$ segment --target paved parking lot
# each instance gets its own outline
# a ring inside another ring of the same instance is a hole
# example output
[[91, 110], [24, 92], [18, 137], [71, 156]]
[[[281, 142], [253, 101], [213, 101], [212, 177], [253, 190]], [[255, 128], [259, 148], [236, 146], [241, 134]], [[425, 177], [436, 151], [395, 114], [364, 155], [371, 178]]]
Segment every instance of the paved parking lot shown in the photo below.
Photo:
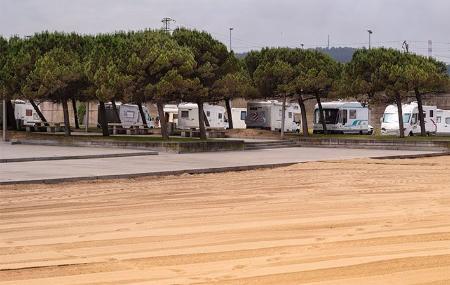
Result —
[[[237, 152], [227, 152], [184, 154], [174, 154], [164, 153], [154, 156], [143, 156], [87, 159], [76, 160], [72, 159], [52, 161], [41, 161], [0, 163], [0, 184], [16, 182], [63, 179], [72, 178], [88, 179], [105, 176], [148, 175], [164, 172], [215, 169], [237, 167], [249, 167], [263, 165], [271, 165], [312, 161], [339, 160], [357, 158], [379, 157], [397, 155], [408, 155], [430, 153], [423, 151], [404, 151], [382, 150], [321, 148], [285, 148], [283, 149], [274, 149]], [[131, 150], [91, 148], [43, 146], [29, 146], [0, 144], [2, 158], [23, 157], [26, 153], [30, 156], [47, 154], [60, 155], [69, 154], [118, 153], [126, 152]]]

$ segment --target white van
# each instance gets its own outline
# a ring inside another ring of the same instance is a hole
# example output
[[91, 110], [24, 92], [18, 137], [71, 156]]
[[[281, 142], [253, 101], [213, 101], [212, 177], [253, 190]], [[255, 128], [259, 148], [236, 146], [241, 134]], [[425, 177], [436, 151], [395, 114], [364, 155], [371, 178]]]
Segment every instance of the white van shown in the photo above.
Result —
[[[368, 124], [369, 114], [368, 106], [364, 106], [359, 102], [355, 102], [337, 101], [335, 102], [326, 102], [322, 103], [322, 106], [327, 129], [328, 133], [345, 134], [370, 134], [373, 132], [373, 128]], [[320, 116], [318, 104], [316, 104], [314, 112], [313, 133], [323, 133], [323, 127], [320, 121]]]
[[[178, 105], [178, 129], [198, 129], [199, 127], [198, 105], [194, 103], [182, 103]], [[225, 116], [225, 108], [221, 106], [215, 105], [211, 105], [207, 103], [204, 103], [205, 125], [207, 129], [226, 129]]]
[[[421, 134], [421, 131], [418, 113], [418, 106], [417, 102], [413, 102], [409, 104], [403, 104], [402, 108], [404, 127], [404, 136], [411, 136]], [[398, 113], [398, 109], [396, 105], [390, 105], [386, 107], [386, 108], [382, 118], [381, 119], [381, 135], [400, 135], [399, 126]], [[425, 127], [427, 135], [436, 134], [437, 130], [436, 118], [437, 114], [437, 106], [423, 106], [424, 111]]]
[[437, 109], [436, 116], [437, 131], [437, 135], [450, 135], [450, 110], [445, 110]]
[[[270, 100], [266, 101], [262, 101], [248, 102], [247, 107], [247, 116], [245, 121], [247, 128], [254, 128], [267, 129], [273, 131], [281, 130], [282, 114], [282, 102], [274, 100]], [[286, 103], [284, 132], [299, 132], [301, 125], [301, 113], [299, 105], [296, 103]]]
[[26, 101], [19, 100], [15, 100], [13, 101], [14, 105], [14, 109], [15, 119], [20, 122], [21, 126], [33, 126], [37, 123], [41, 123], [42, 122], [38, 114], [32, 105], [32, 104]]

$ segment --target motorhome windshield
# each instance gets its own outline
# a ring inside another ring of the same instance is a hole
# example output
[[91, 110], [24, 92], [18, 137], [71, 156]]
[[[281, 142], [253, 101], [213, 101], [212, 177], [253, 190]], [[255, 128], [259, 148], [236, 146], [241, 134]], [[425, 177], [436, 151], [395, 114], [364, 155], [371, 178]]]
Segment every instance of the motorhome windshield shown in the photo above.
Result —
[[[398, 123], [398, 114], [396, 113], [385, 113], [383, 116], [383, 123]], [[410, 113], [405, 113], [407, 114], [403, 114], [403, 121], [404, 123], [408, 123], [410, 121], [411, 115]]]
[[[326, 124], [336, 124], [338, 121], [339, 110], [337, 109], [323, 109], [325, 120]], [[315, 123], [320, 123], [320, 114], [318, 109], [316, 109], [315, 112]]]

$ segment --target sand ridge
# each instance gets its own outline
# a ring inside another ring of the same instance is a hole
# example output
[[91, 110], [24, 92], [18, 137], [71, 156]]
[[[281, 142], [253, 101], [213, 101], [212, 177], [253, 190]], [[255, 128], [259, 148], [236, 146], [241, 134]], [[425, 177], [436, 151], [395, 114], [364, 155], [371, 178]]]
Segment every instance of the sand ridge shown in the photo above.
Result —
[[96, 182], [69, 183], [54, 185], [0, 186], [0, 284], [306, 284], [450, 284], [450, 157], [408, 160], [373, 160], [367, 159], [308, 163], [277, 169], [228, 173]]

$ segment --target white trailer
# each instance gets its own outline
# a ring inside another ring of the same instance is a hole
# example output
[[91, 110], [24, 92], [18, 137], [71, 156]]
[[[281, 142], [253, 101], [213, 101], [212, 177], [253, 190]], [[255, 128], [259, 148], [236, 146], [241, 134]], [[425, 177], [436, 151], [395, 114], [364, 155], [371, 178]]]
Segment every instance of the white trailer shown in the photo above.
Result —
[[19, 100], [15, 100], [14, 102], [13, 100], [14, 105], [14, 109], [15, 119], [23, 126], [33, 126], [37, 123], [41, 123], [42, 122], [38, 114], [32, 105], [32, 104], [26, 101]]
[[164, 113], [168, 123], [174, 123], [177, 127], [178, 123], [178, 106], [173, 104], [168, 104], [164, 106]]
[[[272, 131], [281, 130], [282, 114], [282, 102], [274, 100], [250, 102], [247, 105], [247, 116], [245, 121], [247, 128], [254, 128], [267, 129]], [[286, 103], [284, 132], [299, 132], [301, 125], [301, 113], [299, 105], [295, 103]]]
[[436, 116], [437, 131], [437, 135], [446, 135], [446, 136], [450, 135], [450, 110], [445, 110], [437, 109]]
[[[232, 108], [232, 112], [233, 128], [236, 129], [246, 129], [246, 125], [245, 121], [247, 116], [247, 108]], [[226, 114], [226, 127], [229, 128], [228, 119], [228, 114]]]
[[[337, 102], [326, 102], [322, 103], [322, 107], [326, 124], [327, 130], [330, 133], [345, 134], [370, 134], [373, 130], [369, 125], [368, 121], [369, 117], [369, 111], [367, 106], [363, 106], [361, 103], [357, 102], [335, 101]], [[323, 127], [320, 118], [320, 114], [318, 104], [316, 104], [314, 112], [313, 133], [323, 133]]]
[[[409, 136], [420, 134], [421, 132], [419, 117], [418, 106], [417, 102], [413, 102], [409, 104], [403, 104], [402, 108], [404, 127], [404, 135]], [[381, 119], [381, 135], [400, 135], [399, 126], [398, 113], [398, 109], [396, 105], [390, 105], [386, 107], [386, 108], [382, 118]], [[423, 106], [424, 111], [425, 127], [426, 132], [428, 135], [432, 134], [436, 134], [437, 130], [436, 118], [437, 114], [437, 106]]]
[[[130, 104], [123, 104], [117, 101], [116, 105], [118, 109], [119, 115], [120, 120], [123, 128], [129, 128], [134, 125], [138, 125], [143, 124], [138, 105]], [[108, 123], [116, 122], [116, 117], [113, 110], [112, 103], [106, 103], [105, 105], [106, 111], [106, 115]], [[155, 126], [154, 120], [153, 120], [147, 107], [143, 105], [143, 109], [145, 116], [146, 120], [146, 124], [148, 128], [154, 128]], [[101, 115], [100, 110], [99, 111], [99, 120]]]
[[[178, 129], [198, 129], [199, 127], [198, 105], [194, 103], [182, 103], [178, 105]], [[225, 116], [225, 108], [221, 106], [215, 105], [211, 105], [207, 103], [204, 103], [205, 124], [207, 129], [226, 129]]]

